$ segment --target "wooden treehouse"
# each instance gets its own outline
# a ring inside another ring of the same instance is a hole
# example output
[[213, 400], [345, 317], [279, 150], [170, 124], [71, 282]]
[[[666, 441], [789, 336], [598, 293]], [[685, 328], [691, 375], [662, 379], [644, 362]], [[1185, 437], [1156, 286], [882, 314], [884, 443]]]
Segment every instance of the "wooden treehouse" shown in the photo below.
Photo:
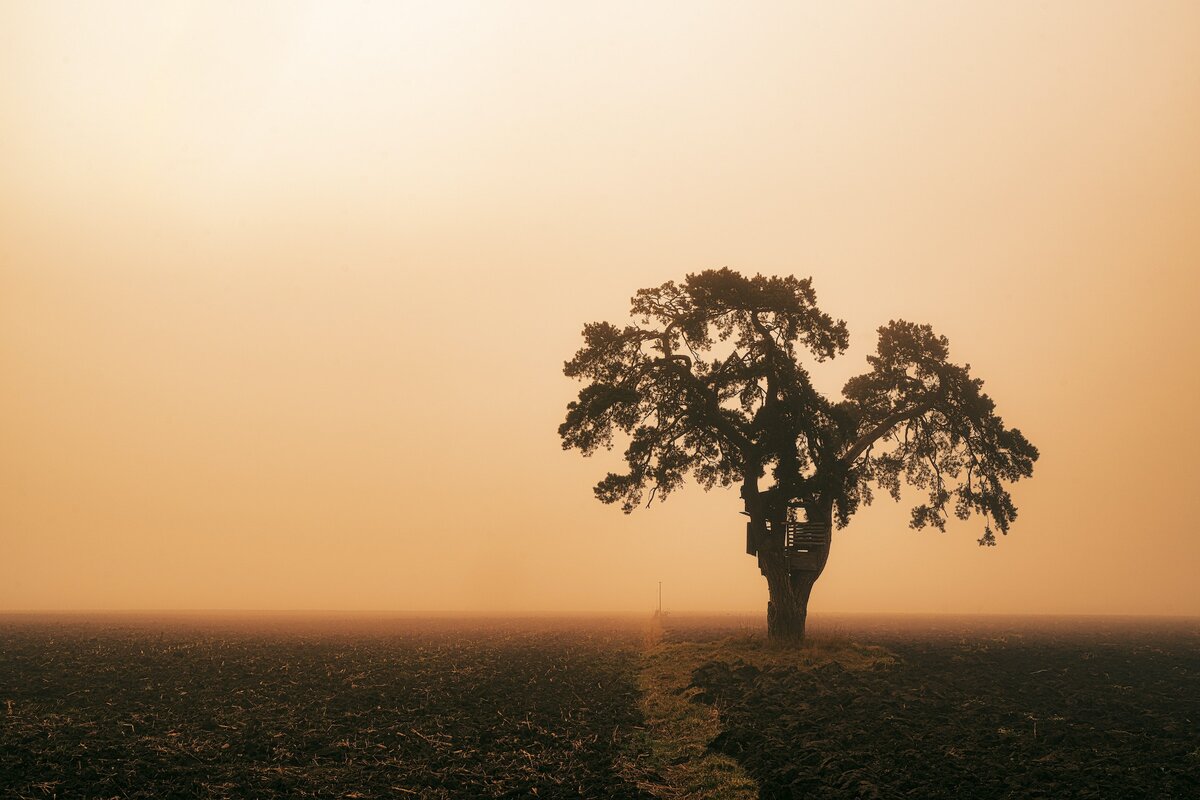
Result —
[[765, 522], [767, 543], [761, 542], [755, 534], [751, 522], [747, 521], [747, 553], [758, 557], [760, 570], [764, 569], [762, 551], [773, 545], [782, 547], [790, 572], [812, 571], [817, 572], [822, 570], [828, 557], [831, 538], [831, 525], [817, 521], [809, 522], [807, 510], [801, 504], [788, 507], [786, 520], [780, 531], [773, 530], [771, 521]]

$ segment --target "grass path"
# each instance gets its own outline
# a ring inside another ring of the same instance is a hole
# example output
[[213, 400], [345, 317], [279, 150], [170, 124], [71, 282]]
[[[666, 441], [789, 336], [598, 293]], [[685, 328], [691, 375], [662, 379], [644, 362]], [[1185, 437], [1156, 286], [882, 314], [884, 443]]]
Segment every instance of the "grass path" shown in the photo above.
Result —
[[884, 648], [857, 645], [837, 633], [811, 637], [801, 649], [786, 649], [770, 645], [759, 636], [745, 635], [704, 642], [665, 641], [662, 619], [655, 617], [647, 624], [638, 678], [643, 728], [632, 736], [620, 771], [624, 777], [658, 798], [752, 800], [759, 796], [759, 786], [734, 759], [708, 749], [708, 745], [721, 731], [720, 708], [695, 698], [703, 691], [692, 684], [694, 671], [706, 663], [723, 662], [733, 667], [749, 666], [759, 668], [784, 666], [807, 670], [835, 661], [848, 670], [867, 668], [894, 659]]

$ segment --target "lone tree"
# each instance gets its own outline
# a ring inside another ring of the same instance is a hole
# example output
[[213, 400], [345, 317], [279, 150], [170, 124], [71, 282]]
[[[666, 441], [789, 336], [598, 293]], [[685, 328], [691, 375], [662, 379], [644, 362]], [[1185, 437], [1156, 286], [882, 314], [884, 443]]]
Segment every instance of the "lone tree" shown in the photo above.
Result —
[[1004, 484], [1031, 475], [1039, 451], [1015, 428], [1006, 428], [978, 379], [949, 360], [948, 341], [927, 326], [895, 320], [880, 328], [876, 354], [867, 358], [870, 370], [846, 382], [840, 402], [827, 399], [813, 388], [803, 358], [823, 361], [843, 352], [849, 343], [846, 325], [818, 309], [810, 278], [743, 276], [725, 268], [688, 275], [684, 281], [638, 291], [632, 302], [633, 324], [589, 323], [583, 329], [584, 345], [565, 366], [565, 375], [586, 382], [559, 429], [564, 447], [589, 455], [601, 447], [611, 448], [616, 431], [628, 435], [624, 472], [609, 473], [594, 489], [601, 502], [620, 503], [627, 514], [644, 500], [663, 499], [690, 474], [706, 489], [740, 483], [747, 523], [747, 552], [755, 556], [768, 585], [768, 634], [774, 640], [797, 642], [803, 638], [809, 595], [827, 560], [833, 525], [842, 528], [879, 487], [899, 501], [902, 481], [928, 492], [924, 502], [912, 509], [911, 527], [945, 529], [948, 511], [965, 520], [975, 511], [985, 519], [980, 545], [995, 545], [997, 530], [1005, 534], [1018, 513]]

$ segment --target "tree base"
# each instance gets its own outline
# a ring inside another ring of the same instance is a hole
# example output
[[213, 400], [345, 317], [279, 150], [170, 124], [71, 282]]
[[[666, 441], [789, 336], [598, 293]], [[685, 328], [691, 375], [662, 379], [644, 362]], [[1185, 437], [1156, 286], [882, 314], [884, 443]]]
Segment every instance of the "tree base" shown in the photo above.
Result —
[[785, 584], [778, 586], [768, 583], [771, 595], [767, 608], [767, 622], [768, 638], [771, 642], [787, 646], [799, 646], [804, 640], [807, 616], [807, 607], [813, 585], [820, 573], [809, 571], [798, 571], [788, 574]]

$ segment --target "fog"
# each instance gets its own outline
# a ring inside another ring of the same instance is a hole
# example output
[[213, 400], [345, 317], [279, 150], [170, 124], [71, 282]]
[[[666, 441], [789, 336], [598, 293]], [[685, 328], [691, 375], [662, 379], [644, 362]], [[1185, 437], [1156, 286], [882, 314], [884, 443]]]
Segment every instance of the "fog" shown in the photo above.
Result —
[[561, 375], [585, 321], [624, 321], [633, 291], [710, 267], [812, 277], [821, 308], [849, 323], [851, 350], [813, 373], [829, 393], [864, 368], [877, 326], [897, 317], [931, 324], [984, 381], [1006, 423], [1019, 427], [1042, 451], [1034, 476], [1013, 489], [1020, 517], [995, 549], [976, 546], [982, 523], [952, 521], [946, 534], [908, 530], [908, 505], [881, 498], [834, 537], [829, 565], [813, 593], [813, 611], [1200, 615], [1195, 508], [1200, 289], [1200, 8], [1194, 4], [761, 5], [521, 4], [164, 4], [7, 4], [0, 18], [0, 610], [303, 609], [473, 613], [645, 612], [656, 606], [659, 580], [667, 609], [761, 614], [767, 589], [745, 545], [737, 491], [686, 489], [629, 516], [595, 501], [590, 487], [619, 462], [619, 451], [587, 460], [561, 450], [556, 429], [578, 386]]

